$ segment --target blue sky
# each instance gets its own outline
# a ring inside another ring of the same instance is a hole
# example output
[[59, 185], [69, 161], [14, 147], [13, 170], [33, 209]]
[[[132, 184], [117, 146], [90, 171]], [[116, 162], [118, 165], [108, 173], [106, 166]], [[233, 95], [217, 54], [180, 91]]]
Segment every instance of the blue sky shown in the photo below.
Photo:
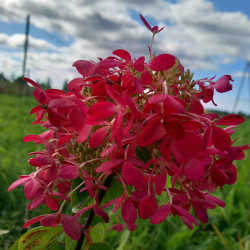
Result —
[[[95, 59], [99, 56], [103, 57], [108, 56], [116, 49], [121, 48], [129, 50], [132, 55], [136, 57], [147, 54], [147, 46], [150, 42], [150, 34], [139, 19], [138, 13], [142, 13], [152, 25], [166, 26], [164, 31], [159, 34], [154, 43], [154, 49], [156, 53], [171, 53], [177, 56], [185, 67], [190, 68], [195, 74], [195, 79], [231, 74], [234, 80], [234, 86], [233, 91], [223, 94], [215, 94], [215, 101], [220, 109], [226, 110], [231, 112], [239, 86], [243, 69], [250, 54], [250, 0], [174, 0], [170, 1], [158, 0], [153, 1], [149, 0], [134, 1], [130, 0], [109, 0], [105, 1], [97, 0], [93, 1], [83, 0], [62, 1], [50, 0], [37, 1], [33, 0], [21, 0], [17, 2], [9, 0], [1, 0], [0, 7], [0, 66], [6, 75], [20, 75], [22, 66], [25, 20], [27, 14], [31, 14], [30, 43], [27, 66], [31, 79], [46, 81], [48, 77], [52, 80], [53, 87], [61, 87], [64, 80], [79, 76], [71, 66], [75, 60], [84, 59]], [[246, 78], [237, 111], [243, 111], [250, 114], [248, 104], [250, 84]], [[206, 106], [213, 109], [212, 103]]]

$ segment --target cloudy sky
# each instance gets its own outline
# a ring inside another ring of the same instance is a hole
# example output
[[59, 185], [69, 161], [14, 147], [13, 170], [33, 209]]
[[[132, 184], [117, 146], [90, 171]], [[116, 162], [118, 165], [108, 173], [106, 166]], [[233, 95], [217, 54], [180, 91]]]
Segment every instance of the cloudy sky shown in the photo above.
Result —
[[[234, 79], [234, 89], [229, 93], [215, 96], [215, 101], [220, 109], [232, 111], [234, 101], [240, 85], [241, 76], [247, 61], [250, 56], [250, 0], [136, 0], [72, 0], [68, 1], [46, 0], [1, 0], [0, 5], [0, 71], [9, 76], [14, 74], [17, 76], [22, 74], [22, 68], [25, 20], [28, 13], [31, 17], [28, 58], [27, 63], [27, 71], [31, 79], [45, 81], [49, 77], [52, 81], [52, 87], [60, 88], [65, 79], [69, 80], [79, 75], [72, 66], [73, 62], [80, 59], [90, 59], [94, 60], [98, 57], [106, 57], [111, 55], [112, 51], [119, 48], [129, 50], [133, 56], [137, 57], [148, 54], [147, 47], [151, 39], [151, 34], [143, 25], [139, 18], [139, 13], [143, 14], [152, 25], [157, 25], [165, 28], [155, 39], [153, 50], [157, 53], [171, 53], [179, 58], [184, 66], [195, 73], [194, 79], [217, 76], [217, 78], [225, 74], [231, 74]], [[248, 97], [250, 81], [245, 81], [237, 111], [249, 112]], [[210, 109], [214, 105], [208, 105]]]

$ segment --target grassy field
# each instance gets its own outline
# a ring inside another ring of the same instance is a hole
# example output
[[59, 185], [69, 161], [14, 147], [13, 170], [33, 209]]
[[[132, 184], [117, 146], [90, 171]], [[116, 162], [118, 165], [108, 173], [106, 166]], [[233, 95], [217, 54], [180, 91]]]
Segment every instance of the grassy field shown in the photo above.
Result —
[[[160, 225], [151, 225], [147, 222], [139, 221], [137, 229], [131, 233], [125, 229], [121, 234], [114, 231], [105, 232], [105, 241], [109, 242], [114, 248], [120, 250], [124, 249], [128, 250], [147, 249], [192, 250], [235, 249], [246, 250], [250, 250], [250, 201], [249, 197], [250, 191], [250, 153], [247, 151], [246, 158], [241, 162], [237, 162], [236, 165], [238, 169], [238, 181], [232, 186], [226, 186], [222, 193], [219, 189], [216, 195], [221, 198], [227, 203], [225, 209], [219, 208], [209, 211], [210, 221], [206, 224], [201, 224], [193, 230], [189, 230], [178, 218], [169, 218]], [[21, 227], [26, 218], [37, 215], [40, 211], [33, 211], [28, 214], [25, 212], [26, 202], [24, 198], [23, 189], [18, 187], [14, 192], [8, 193], [7, 188], [21, 174], [26, 174], [30, 172], [31, 168], [27, 162], [28, 157], [27, 153], [39, 149], [32, 143], [23, 143], [22, 140], [25, 135], [30, 134], [36, 134], [43, 131], [38, 125], [31, 126], [33, 118], [29, 113], [30, 109], [37, 103], [34, 99], [30, 97], [0, 95], [0, 212], [0, 249], [10, 249], [10, 247], [19, 236], [25, 232]], [[239, 127], [237, 132], [233, 138], [240, 137], [238, 144], [246, 144], [250, 142], [250, 119], [247, 122]], [[111, 221], [106, 227], [107, 230], [117, 218], [111, 215]]]

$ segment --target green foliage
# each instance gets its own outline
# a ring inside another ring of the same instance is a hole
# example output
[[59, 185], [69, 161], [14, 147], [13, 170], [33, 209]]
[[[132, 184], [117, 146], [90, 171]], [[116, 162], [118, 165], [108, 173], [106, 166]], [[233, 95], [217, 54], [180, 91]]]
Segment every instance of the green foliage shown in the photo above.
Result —
[[104, 237], [105, 230], [104, 225], [103, 223], [99, 223], [97, 224], [93, 227], [90, 230], [90, 236], [93, 243], [95, 243], [102, 242]]
[[30, 249], [37, 250], [42, 249], [47, 246], [54, 241], [57, 236], [63, 232], [63, 228], [60, 226], [58, 226], [54, 228], [50, 227], [37, 227], [30, 230], [20, 237], [20, 239], [16, 242], [12, 248], [12, 250], [26, 250]]
[[[101, 219], [97, 216], [92, 224], [91, 233], [95, 243], [89, 249], [112, 249], [110, 245], [115, 249], [122, 250], [145, 250], [150, 249], [193, 250], [232, 249], [248, 250], [250, 246], [250, 201], [249, 197], [250, 189], [250, 153], [247, 151], [245, 160], [235, 163], [238, 170], [238, 177], [237, 181], [234, 185], [225, 187], [223, 191], [217, 190], [216, 196], [224, 200], [226, 204], [225, 208], [217, 208], [208, 212], [209, 216], [209, 221], [206, 225], [201, 223], [191, 231], [179, 219], [170, 216], [167, 220], [158, 225], [152, 225], [147, 221], [138, 220], [136, 231], [130, 232], [126, 229], [121, 233], [111, 230], [103, 235], [113, 224], [117, 223], [117, 219], [116, 214], [109, 213], [110, 217], [110, 223], [104, 225], [99, 223]], [[7, 190], [10, 184], [17, 179], [19, 175], [32, 171], [32, 168], [27, 162], [28, 157], [27, 152], [42, 150], [42, 146], [31, 143], [23, 143], [23, 137], [28, 134], [38, 134], [44, 131], [39, 125], [31, 126], [34, 117], [29, 114], [30, 109], [38, 104], [32, 97], [0, 95], [0, 191], [1, 195], [0, 204], [0, 249], [18, 249], [19, 239], [27, 230], [22, 229], [23, 223], [28, 219], [42, 213], [48, 213], [42, 205], [34, 211], [25, 212], [26, 204], [22, 187], [18, 187], [15, 191], [9, 193]], [[234, 139], [240, 137], [239, 141], [235, 144], [247, 144], [250, 140], [250, 121], [248, 118], [246, 123], [239, 126], [234, 136]], [[57, 237], [57, 241], [51, 244], [47, 249], [73, 249], [76, 243], [62, 233]], [[107, 195], [104, 199], [107, 201], [119, 196], [122, 191], [121, 183], [113, 182]], [[84, 191], [80, 196], [77, 195], [72, 197], [75, 207], [89, 202]], [[103, 240], [109, 244], [98, 242]]]
[[104, 242], [100, 243], [95, 243], [90, 246], [89, 250], [111, 250], [113, 249], [108, 243]]

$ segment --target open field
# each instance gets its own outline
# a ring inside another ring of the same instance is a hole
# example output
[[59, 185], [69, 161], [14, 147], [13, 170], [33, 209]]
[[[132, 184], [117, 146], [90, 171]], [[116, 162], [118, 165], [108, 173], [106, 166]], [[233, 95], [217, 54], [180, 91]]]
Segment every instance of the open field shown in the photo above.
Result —
[[[216, 195], [221, 198], [227, 203], [225, 209], [219, 208], [209, 211], [210, 221], [206, 224], [201, 224], [192, 231], [187, 228], [178, 218], [169, 218], [160, 225], [151, 225], [147, 222], [138, 221], [138, 229], [131, 233], [127, 229], [120, 233], [113, 231], [106, 232], [105, 236], [105, 240], [116, 249], [122, 250], [151, 249], [189, 250], [235, 249], [246, 250], [250, 249], [250, 201], [249, 197], [250, 189], [250, 152], [247, 152], [246, 157], [243, 161], [235, 163], [238, 169], [238, 181], [232, 186], [226, 186], [222, 193], [219, 189]], [[9, 194], [7, 190], [8, 186], [22, 174], [27, 174], [31, 169], [27, 162], [28, 157], [27, 153], [39, 149], [32, 143], [23, 143], [22, 140], [25, 135], [30, 134], [37, 134], [43, 131], [38, 125], [31, 126], [33, 118], [29, 113], [30, 109], [37, 104], [35, 100], [31, 97], [18, 96], [0, 95], [0, 212], [0, 249], [9, 249], [16, 239], [26, 231], [21, 228], [24, 220], [38, 214], [43, 208], [25, 214], [26, 203], [22, 188], [18, 188]], [[237, 143], [242, 144], [246, 144], [250, 142], [250, 120], [248, 119], [244, 124], [239, 126], [234, 138], [241, 137]], [[111, 222], [116, 220], [116, 216], [111, 216]], [[106, 225], [107, 230], [112, 223]], [[56, 249], [64, 249], [60, 247]]]

